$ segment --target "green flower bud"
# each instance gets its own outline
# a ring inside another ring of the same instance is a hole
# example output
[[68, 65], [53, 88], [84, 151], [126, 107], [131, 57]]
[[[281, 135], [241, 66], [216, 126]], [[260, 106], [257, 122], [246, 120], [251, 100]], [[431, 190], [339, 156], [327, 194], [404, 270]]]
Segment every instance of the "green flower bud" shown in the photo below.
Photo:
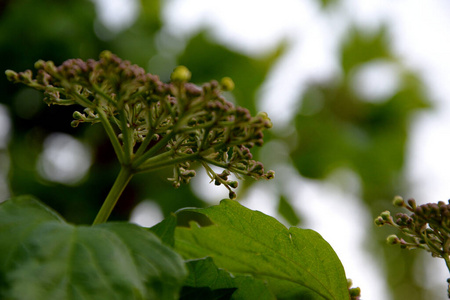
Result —
[[223, 78], [222, 78], [221, 82], [220, 82], [222, 90], [227, 91], [232, 91], [234, 89], [235, 85], [233, 81], [230, 77], [225, 77]]
[[77, 120], [73, 120], [75, 121], [72, 121], [70, 125], [72, 125], [70, 126], [74, 128], [78, 127], [79, 123], [79, 121]]
[[12, 70], [9, 70], [9, 69], [5, 71], [5, 74], [8, 80], [11, 81], [17, 81], [18, 79], [18, 74]]
[[72, 116], [74, 116], [72, 117], [76, 120], [82, 120], [84, 119], [84, 115], [79, 112], [80, 111], [75, 111]]
[[190, 80], [191, 78], [191, 73], [186, 66], [179, 66], [177, 67], [176, 67], [171, 75], [171, 80], [175, 82], [186, 82]]
[[351, 278], [347, 278], [347, 286], [350, 290], [351, 286], [352, 288], [353, 282]]
[[395, 197], [394, 197], [393, 201], [393, 205], [399, 207], [404, 207], [405, 203], [405, 202], [401, 196], [397, 196]]
[[381, 218], [385, 221], [388, 221], [389, 220], [391, 216], [389, 211], [385, 211], [380, 214]]
[[228, 185], [232, 188], [237, 188], [238, 186], [238, 182], [236, 181], [232, 181], [228, 182]]
[[34, 67], [37, 69], [42, 69], [44, 68], [46, 63], [45, 62], [44, 60], [38, 60], [37, 62], [36, 60]]
[[351, 297], [360, 297], [361, 295], [361, 289], [358, 287], [354, 288], [351, 288], [349, 291]]
[[407, 202], [414, 211], [417, 206], [416, 203], [414, 199], [409, 199]]
[[276, 171], [270, 170], [264, 175], [265, 178], [269, 180], [275, 178], [275, 172]]
[[272, 128], [273, 125], [271, 121], [266, 112], [259, 112], [256, 117], [257, 117], [261, 118], [264, 122], [264, 127], [270, 129], [268, 128]]
[[112, 52], [108, 50], [105, 50], [101, 52], [99, 56], [100, 58], [104, 58], [107, 59], [107, 60], [111, 58], [113, 54], [112, 53]]
[[233, 200], [237, 198], [237, 196], [235, 192], [234, 191], [230, 191], [229, 194], [229, 199]]
[[388, 244], [392, 245], [400, 243], [400, 240], [397, 235], [393, 234], [395, 235], [389, 235], [386, 240]]
[[380, 217], [380, 216], [376, 218], [375, 221], [374, 221], [377, 226], [383, 226], [385, 223], [382, 217]]

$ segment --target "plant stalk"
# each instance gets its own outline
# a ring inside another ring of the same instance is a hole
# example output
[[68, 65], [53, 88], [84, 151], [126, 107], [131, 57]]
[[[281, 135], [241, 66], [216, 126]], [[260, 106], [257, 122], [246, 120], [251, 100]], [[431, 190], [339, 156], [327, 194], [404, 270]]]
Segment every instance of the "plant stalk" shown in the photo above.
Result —
[[106, 222], [110, 215], [118, 200], [120, 196], [132, 177], [134, 173], [132, 171], [129, 167], [122, 166], [122, 167], [107, 197], [104, 202], [93, 223], [93, 225], [100, 224]]

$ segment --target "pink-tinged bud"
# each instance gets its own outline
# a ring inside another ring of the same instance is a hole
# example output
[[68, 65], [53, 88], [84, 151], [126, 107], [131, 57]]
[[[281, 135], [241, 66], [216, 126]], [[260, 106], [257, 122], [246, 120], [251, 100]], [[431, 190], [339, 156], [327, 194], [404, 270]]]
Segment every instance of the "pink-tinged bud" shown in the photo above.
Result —
[[375, 225], [379, 226], [383, 226], [385, 223], [382, 217], [378, 216], [380, 217], [377, 217], [374, 221]]
[[397, 235], [389, 235], [386, 240], [388, 244], [393, 245], [395, 244], [399, 244], [401, 242], [399, 238], [398, 239]]
[[265, 178], [269, 180], [275, 178], [275, 172], [273, 170], [269, 170], [265, 175]]

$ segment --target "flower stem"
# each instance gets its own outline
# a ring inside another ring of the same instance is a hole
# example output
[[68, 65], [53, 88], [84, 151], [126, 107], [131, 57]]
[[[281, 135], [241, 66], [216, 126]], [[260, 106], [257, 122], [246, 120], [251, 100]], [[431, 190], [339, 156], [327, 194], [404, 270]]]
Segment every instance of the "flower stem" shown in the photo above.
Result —
[[122, 166], [118, 176], [111, 189], [101, 208], [96, 217], [92, 225], [94, 225], [106, 222], [118, 200], [123, 191], [128, 183], [132, 177], [134, 173], [132, 171], [129, 167]]
[[124, 163], [125, 158], [124, 157], [124, 153], [122, 149], [121, 145], [114, 130], [109, 121], [106, 114], [102, 109], [100, 106], [96, 111], [97, 112], [103, 126], [111, 142], [117, 157], [120, 163]]

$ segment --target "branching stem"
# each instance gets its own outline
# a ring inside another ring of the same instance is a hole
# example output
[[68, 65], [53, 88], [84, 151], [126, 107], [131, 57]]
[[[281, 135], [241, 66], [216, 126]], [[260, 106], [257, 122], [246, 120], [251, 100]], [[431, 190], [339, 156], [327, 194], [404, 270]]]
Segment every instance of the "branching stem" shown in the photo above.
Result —
[[122, 166], [118, 176], [111, 189], [101, 208], [96, 217], [92, 225], [100, 224], [106, 222], [118, 200], [123, 191], [131, 179], [133, 175], [132, 170], [128, 167]]
[[110, 123], [105, 113], [100, 106], [96, 111], [107, 134], [111, 142], [117, 157], [119, 161], [122, 165], [124, 162], [124, 154], [120, 143], [115, 132]]

